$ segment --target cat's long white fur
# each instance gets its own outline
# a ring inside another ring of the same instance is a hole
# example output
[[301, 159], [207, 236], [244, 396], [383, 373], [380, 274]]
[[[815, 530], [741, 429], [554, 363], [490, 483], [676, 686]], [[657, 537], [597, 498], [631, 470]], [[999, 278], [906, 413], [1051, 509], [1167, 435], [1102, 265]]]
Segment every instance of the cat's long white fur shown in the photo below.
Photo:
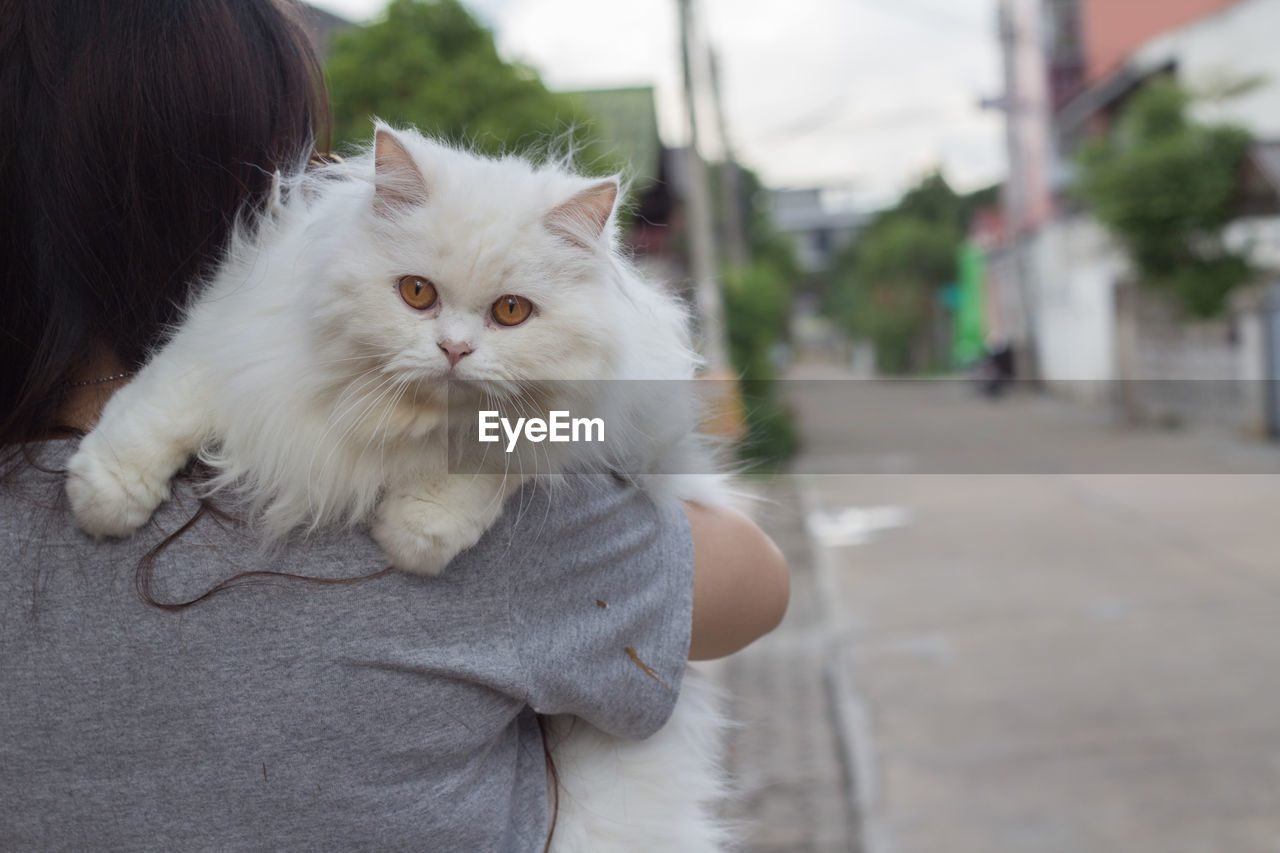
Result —
[[[238, 227], [226, 257], [170, 339], [131, 383], [115, 394], [69, 464], [68, 492], [78, 523], [94, 535], [124, 536], [141, 526], [168, 493], [168, 480], [196, 452], [216, 472], [212, 486], [240, 495], [270, 541], [303, 527], [371, 523], [379, 542], [399, 568], [433, 573], [485, 531], [516, 484], [531, 473], [558, 476], [571, 469], [620, 469], [637, 478], [659, 500], [725, 501], [724, 484], [695, 432], [697, 409], [689, 382], [696, 365], [681, 304], [633, 271], [616, 246], [613, 188], [552, 165], [535, 168], [522, 158], [485, 159], [405, 131], [379, 129], [376, 151], [342, 164], [288, 178], [264, 217]], [[691, 672], [670, 724], [647, 742], [622, 742], [578, 721], [555, 750], [564, 789], [553, 849], [560, 851], [722, 850], [724, 832], [707, 811], [722, 789], [717, 747], [723, 722], [704, 686]], [[456, 470], [483, 470], [471, 437], [475, 421], [446, 412], [447, 378], [471, 380], [484, 389], [474, 404], [520, 403], [525, 413], [563, 409], [605, 419], [607, 441], [597, 445], [527, 445], [504, 460], [507, 475], [446, 476], [450, 447]], [[396, 281], [406, 274], [430, 276], [441, 292], [434, 317], [408, 307], [396, 294]], [[486, 319], [489, 304], [507, 292], [530, 298], [538, 313], [523, 325], [506, 329]], [[450, 374], [441, 339], [466, 340], [475, 348]]]

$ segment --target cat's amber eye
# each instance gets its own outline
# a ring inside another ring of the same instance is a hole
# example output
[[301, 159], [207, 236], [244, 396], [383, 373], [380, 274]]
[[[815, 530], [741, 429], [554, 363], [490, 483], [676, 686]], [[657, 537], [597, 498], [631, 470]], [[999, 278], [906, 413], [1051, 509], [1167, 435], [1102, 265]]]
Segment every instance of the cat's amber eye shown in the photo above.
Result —
[[515, 326], [525, 321], [533, 311], [533, 304], [526, 298], [514, 295], [504, 295], [494, 302], [492, 309], [492, 315], [495, 321], [501, 325], [508, 326]]
[[421, 276], [407, 275], [399, 279], [398, 286], [401, 297], [410, 307], [419, 310], [425, 310], [430, 308], [437, 302], [437, 292], [431, 281]]

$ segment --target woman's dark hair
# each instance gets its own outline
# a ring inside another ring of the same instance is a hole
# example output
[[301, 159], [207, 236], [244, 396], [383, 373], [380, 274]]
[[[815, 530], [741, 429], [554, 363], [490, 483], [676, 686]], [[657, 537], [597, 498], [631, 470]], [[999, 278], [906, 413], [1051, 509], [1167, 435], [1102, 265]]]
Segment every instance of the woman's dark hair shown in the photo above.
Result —
[[[0, 12], [0, 213], [0, 355], [0, 471], [29, 442], [51, 432], [70, 380], [96, 343], [133, 368], [140, 366], [188, 301], [189, 291], [216, 262], [240, 208], [266, 199], [274, 169], [298, 166], [316, 144], [327, 149], [328, 110], [319, 66], [293, 5], [285, 0], [4, 0]], [[150, 589], [156, 556], [203, 517], [221, 515], [204, 501], [197, 512], [142, 559], [136, 573], [139, 595], [151, 605], [177, 611], [244, 584], [298, 581], [351, 584], [385, 575], [389, 569], [353, 578], [327, 579], [264, 571], [242, 572], [188, 601], [157, 600]], [[551, 783], [556, 791], [548, 847], [558, 811], [558, 776], [544, 737]]]
[[292, 167], [327, 131], [328, 113], [319, 66], [293, 6], [274, 0], [6, 0], [0, 19], [0, 208], [6, 220], [0, 230], [0, 444], [7, 452], [51, 431], [68, 382], [96, 343], [133, 368], [140, 365], [188, 300], [188, 291], [216, 261], [239, 208], [265, 199], [274, 169]]

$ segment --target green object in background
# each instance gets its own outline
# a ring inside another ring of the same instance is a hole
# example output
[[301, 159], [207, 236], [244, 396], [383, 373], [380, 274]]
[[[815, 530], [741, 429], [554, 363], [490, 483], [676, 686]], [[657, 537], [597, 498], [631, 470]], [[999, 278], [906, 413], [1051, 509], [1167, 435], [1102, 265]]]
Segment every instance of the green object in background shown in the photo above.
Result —
[[460, 0], [393, 0], [377, 22], [335, 33], [324, 69], [333, 111], [333, 142], [337, 148], [368, 143], [373, 133], [372, 115], [397, 126], [412, 125], [425, 133], [485, 154], [498, 155], [512, 151], [559, 154], [571, 151], [592, 174], [607, 174], [618, 169], [588, 132], [591, 122], [581, 101], [548, 90], [533, 70], [502, 59], [491, 34]]
[[949, 312], [955, 312], [959, 303], [961, 297], [960, 290], [960, 284], [953, 282], [938, 289], [938, 301]]
[[957, 273], [957, 249], [964, 240], [967, 220], [976, 210], [994, 203], [994, 190], [986, 189], [962, 197], [953, 191], [939, 172], [926, 176], [892, 208], [880, 212], [836, 256], [827, 277], [824, 311], [841, 323], [854, 337], [874, 344], [878, 370], [885, 375], [927, 374], [948, 368], [953, 361], [954, 347], [942, 291]]
[[656, 184], [660, 180], [662, 148], [658, 130], [653, 86], [565, 92], [565, 96], [575, 99], [583, 105], [582, 114], [592, 117], [586, 121], [585, 135], [599, 140], [603, 151], [629, 167], [628, 176], [634, 181], [633, 188], [642, 191]]
[[966, 242], [961, 245], [958, 255], [958, 281], [955, 287], [953, 349], [952, 358], [957, 367], [971, 364], [981, 358], [984, 352], [985, 342], [983, 291], [984, 269], [984, 254], [973, 242]]
[[1126, 103], [1109, 136], [1094, 139], [1080, 148], [1073, 190], [1127, 250], [1140, 284], [1168, 294], [1192, 317], [1220, 317], [1228, 310], [1228, 293], [1254, 275], [1246, 253], [1224, 240], [1224, 228], [1239, 215], [1241, 176], [1252, 137], [1246, 129], [1227, 124], [1195, 122], [1192, 108], [1197, 96], [1162, 74], [1151, 80]]
[[763, 254], [751, 267], [724, 270], [722, 286], [730, 359], [738, 379], [738, 390], [745, 417], [747, 434], [739, 446], [740, 458], [754, 471], [776, 470], [797, 452], [800, 437], [779, 392], [777, 368], [771, 357], [775, 347], [785, 334], [791, 303], [790, 276], [794, 274], [789, 261], [780, 268], [767, 260], [768, 254]]

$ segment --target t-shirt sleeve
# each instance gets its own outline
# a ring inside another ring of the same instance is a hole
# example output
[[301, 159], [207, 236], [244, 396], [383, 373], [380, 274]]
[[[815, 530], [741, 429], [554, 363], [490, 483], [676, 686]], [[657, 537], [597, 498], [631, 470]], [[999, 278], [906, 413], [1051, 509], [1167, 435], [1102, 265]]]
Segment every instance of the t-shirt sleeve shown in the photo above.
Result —
[[512, 641], [526, 688], [526, 701], [538, 713], [576, 715], [610, 734], [640, 739], [656, 732], [671, 715], [687, 661], [692, 625], [693, 547], [687, 518], [679, 506], [659, 507], [639, 488], [607, 477], [575, 477], [549, 497], [550, 505], [544, 519], [534, 520], [522, 558], [514, 559], [509, 608]]

